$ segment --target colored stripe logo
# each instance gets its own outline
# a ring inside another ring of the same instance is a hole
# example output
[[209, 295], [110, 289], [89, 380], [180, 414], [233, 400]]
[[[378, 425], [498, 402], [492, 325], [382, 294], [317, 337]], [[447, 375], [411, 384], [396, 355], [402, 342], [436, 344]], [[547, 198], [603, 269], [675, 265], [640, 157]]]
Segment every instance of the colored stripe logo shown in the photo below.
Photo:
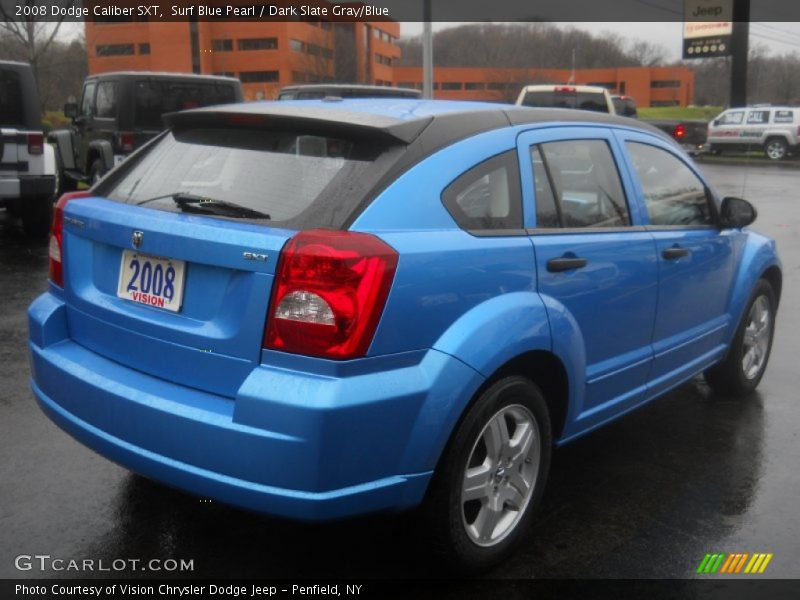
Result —
[[773, 557], [773, 553], [708, 553], [703, 558], [696, 571], [697, 574], [763, 574]]

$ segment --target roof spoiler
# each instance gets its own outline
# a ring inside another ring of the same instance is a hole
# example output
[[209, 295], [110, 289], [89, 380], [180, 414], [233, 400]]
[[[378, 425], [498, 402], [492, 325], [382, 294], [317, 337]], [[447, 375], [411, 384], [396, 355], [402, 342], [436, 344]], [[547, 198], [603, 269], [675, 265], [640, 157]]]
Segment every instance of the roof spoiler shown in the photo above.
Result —
[[248, 107], [232, 107], [219, 106], [164, 114], [163, 119], [166, 126], [172, 129], [181, 129], [201, 127], [241, 126], [274, 130], [292, 130], [302, 133], [337, 136], [407, 144], [413, 142], [432, 121], [433, 117], [429, 116], [408, 120], [402, 120], [368, 113], [321, 108], [271, 107], [267, 110], [254, 110]]

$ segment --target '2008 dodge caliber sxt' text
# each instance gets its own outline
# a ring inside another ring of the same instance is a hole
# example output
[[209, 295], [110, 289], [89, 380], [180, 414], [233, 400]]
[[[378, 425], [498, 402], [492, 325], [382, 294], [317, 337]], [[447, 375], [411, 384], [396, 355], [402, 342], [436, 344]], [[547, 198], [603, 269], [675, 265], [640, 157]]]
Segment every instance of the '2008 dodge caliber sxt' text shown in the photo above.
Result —
[[316, 520], [423, 505], [435, 546], [458, 567], [489, 567], [506, 556], [527, 526], [543, 494], [553, 445], [566, 443], [649, 401], [701, 372], [717, 392], [743, 395], [755, 389], [766, 369], [783, 278], [774, 243], [749, 229], [756, 211], [745, 199], [719, 197], [680, 148], [656, 130], [632, 120], [582, 111], [398, 99], [252, 103], [199, 109], [166, 116], [168, 129], [87, 192], [64, 195], [57, 204], [50, 247], [50, 287], [28, 310], [34, 393], [46, 414], [78, 440], [110, 459], [151, 478], [231, 504], [290, 518]]

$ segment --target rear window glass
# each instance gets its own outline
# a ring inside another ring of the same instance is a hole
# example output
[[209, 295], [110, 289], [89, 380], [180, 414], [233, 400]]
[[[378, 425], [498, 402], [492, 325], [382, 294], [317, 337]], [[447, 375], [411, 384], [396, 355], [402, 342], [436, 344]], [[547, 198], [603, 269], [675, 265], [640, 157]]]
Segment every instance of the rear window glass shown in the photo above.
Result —
[[4, 70], [0, 69], [0, 123], [4, 126], [24, 126], [25, 121], [22, 94], [19, 75], [17, 72]]
[[527, 92], [524, 99], [523, 105], [532, 107], [565, 108], [587, 110], [608, 113], [608, 106], [605, 95], [601, 93], [568, 91], [561, 91], [557, 90], [553, 91], [537, 91]]
[[132, 164], [124, 163], [121, 176], [111, 178], [97, 192], [111, 199], [166, 210], [179, 210], [170, 195], [183, 194], [229, 203], [269, 215], [269, 220], [294, 228], [317, 227], [340, 227], [349, 215], [348, 211], [364, 197], [359, 188], [368, 184], [372, 178], [370, 170], [381, 157], [384, 149], [374, 143], [284, 131], [268, 131], [257, 129], [205, 128], [169, 132], [146, 154]]
[[236, 102], [236, 98], [233, 86], [210, 82], [206, 83], [196, 82], [164, 81], [138, 81], [135, 85], [135, 108], [134, 123], [136, 127], [162, 130], [162, 114], [195, 108]]

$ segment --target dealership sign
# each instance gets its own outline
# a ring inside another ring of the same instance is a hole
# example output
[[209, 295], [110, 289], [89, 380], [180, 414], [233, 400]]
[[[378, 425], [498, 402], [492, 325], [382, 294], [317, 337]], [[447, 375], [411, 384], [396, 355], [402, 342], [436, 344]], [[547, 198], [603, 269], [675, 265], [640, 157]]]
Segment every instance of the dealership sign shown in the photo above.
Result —
[[732, 28], [733, 0], [684, 0], [684, 14], [683, 55], [684, 59], [726, 56], [730, 54]]

